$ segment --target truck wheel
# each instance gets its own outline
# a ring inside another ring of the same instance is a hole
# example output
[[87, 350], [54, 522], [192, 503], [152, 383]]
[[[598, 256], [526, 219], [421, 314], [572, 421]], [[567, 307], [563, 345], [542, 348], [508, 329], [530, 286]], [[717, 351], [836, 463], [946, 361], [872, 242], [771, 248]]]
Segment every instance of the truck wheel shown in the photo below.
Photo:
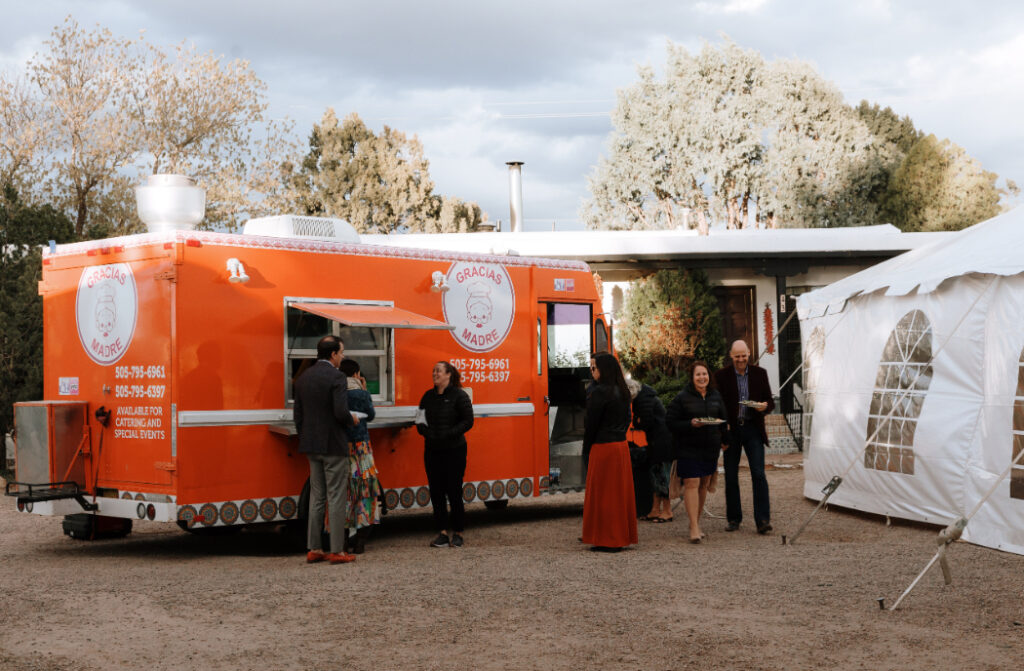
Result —
[[[310, 490], [308, 477], [299, 496], [295, 519], [288, 521], [284, 528], [290, 539], [290, 543], [298, 550], [305, 551], [307, 547]], [[322, 547], [330, 548], [330, 535], [324, 531], [322, 535]]]
[[240, 532], [245, 525], [219, 526], [208, 527], [202, 526], [195, 526], [189, 527], [186, 521], [180, 520], [176, 523], [181, 529], [193, 535], [209, 537], [230, 536]]
[[119, 538], [127, 536], [132, 530], [132, 519], [96, 515], [88, 513], [77, 513], [65, 516], [62, 525], [64, 533], [74, 540], [93, 540]]
[[487, 509], [494, 511], [499, 510], [503, 510], [507, 508], [509, 504], [509, 499], [500, 499], [498, 500], [490, 500], [484, 501], [484, 504]]

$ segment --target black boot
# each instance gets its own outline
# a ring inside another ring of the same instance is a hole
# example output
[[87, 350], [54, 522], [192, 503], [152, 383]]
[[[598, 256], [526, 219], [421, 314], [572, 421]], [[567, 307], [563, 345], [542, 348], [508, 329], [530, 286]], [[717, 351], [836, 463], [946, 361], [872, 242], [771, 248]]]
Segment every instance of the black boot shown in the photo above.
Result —
[[362, 554], [365, 550], [365, 543], [369, 535], [370, 527], [363, 527], [356, 532], [353, 538], [351, 552], [354, 554]]

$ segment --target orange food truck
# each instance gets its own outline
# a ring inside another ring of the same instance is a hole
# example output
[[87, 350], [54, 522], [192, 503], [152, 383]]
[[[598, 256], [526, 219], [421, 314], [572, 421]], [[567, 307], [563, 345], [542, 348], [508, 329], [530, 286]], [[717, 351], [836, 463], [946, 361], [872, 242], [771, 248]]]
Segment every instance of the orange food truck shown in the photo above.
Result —
[[[298, 453], [292, 411], [292, 381], [315, 357], [315, 343], [326, 334], [340, 335], [347, 355], [359, 361], [377, 410], [369, 433], [388, 509], [429, 506], [421, 439], [413, 425], [419, 398], [431, 385], [432, 364], [448, 359], [460, 370], [477, 418], [471, 433], [463, 499], [500, 508], [511, 499], [582, 489], [582, 423], [590, 351], [610, 350], [610, 337], [592, 272], [581, 262], [396, 248], [358, 243], [357, 233], [344, 221], [290, 216], [251, 220], [240, 235], [189, 230], [168, 214], [149, 233], [52, 247], [43, 256], [44, 401], [16, 404], [16, 477], [6, 487], [20, 511], [66, 516], [65, 531], [75, 537], [92, 537], [105, 529], [127, 534], [133, 520], [175, 521], [189, 531], [302, 520], [308, 513], [308, 461]], [[175, 178], [159, 196], [173, 205], [191, 188], [188, 178]], [[138, 188], [142, 215], [144, 190], [161, 188], [152, 177], [150, 186]]]

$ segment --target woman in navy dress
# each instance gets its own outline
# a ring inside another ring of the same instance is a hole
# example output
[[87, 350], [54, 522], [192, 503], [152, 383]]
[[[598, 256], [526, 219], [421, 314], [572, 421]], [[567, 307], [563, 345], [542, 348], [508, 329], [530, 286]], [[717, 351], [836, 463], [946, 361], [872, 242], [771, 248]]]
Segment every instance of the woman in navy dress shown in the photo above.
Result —
[[728, 426], [724, 401], [718, 391], [714, 388], [708, 365], [702, 361], [695, 361], [690, 368], [691, 382], [673, 400], [667, 409], [666, 422], [675, 439], [677, 462], [677, 473], [683, 483], [683, 499], [689, 522], [689, 535], [691, 543], [699, 543], [705, 538], [699, 522], [712, 476], [716, 471], [721, 450], [728, 447]]

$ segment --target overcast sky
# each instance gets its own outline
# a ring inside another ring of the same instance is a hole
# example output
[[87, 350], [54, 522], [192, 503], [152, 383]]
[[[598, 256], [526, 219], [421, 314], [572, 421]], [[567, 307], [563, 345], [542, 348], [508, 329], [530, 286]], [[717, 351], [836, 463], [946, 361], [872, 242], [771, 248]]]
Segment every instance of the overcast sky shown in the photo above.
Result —
[[171, 2], [0, 0], [0, 69], [18, 71], [68, 13], [86, 27], [99, 24], [127, 37], [145, 28], [149, 42], [169, 45], [188, 39], [202, 50], [247, 59], [268, 86], [272, 115], [292, 119], [303, 139], [328, 106], [341, 117], [355, 111], [376, 131], [384, 124], [421, 138], [438, 192], [478, 202], [493, 219], [509, 220], [507, 161], [523, 161], [524, 212], [527, 230], [580, 228], [576, 211], [587, 194], [586, 179], [606, 145], [616, 90], [635, 82], [637, 65], [662, 66], [668, 40], [698, 51], [705, 40], [718, 44], [723, 34], [770, 59], [791, 58], [809, 61], [855, 105], [863, 98], [911, 116], [917, 128], [954, 141], [1002, 177], [1024, 182], [1024, 126], [1019, 119], [1024, 100], [1024, 3], [1005, 0], [984, 3], [870, 0], [820, 1], [772, 0], [583, 2], [519, 0], [515, 2], [374, 0], [369, 2], [178, 0]]

